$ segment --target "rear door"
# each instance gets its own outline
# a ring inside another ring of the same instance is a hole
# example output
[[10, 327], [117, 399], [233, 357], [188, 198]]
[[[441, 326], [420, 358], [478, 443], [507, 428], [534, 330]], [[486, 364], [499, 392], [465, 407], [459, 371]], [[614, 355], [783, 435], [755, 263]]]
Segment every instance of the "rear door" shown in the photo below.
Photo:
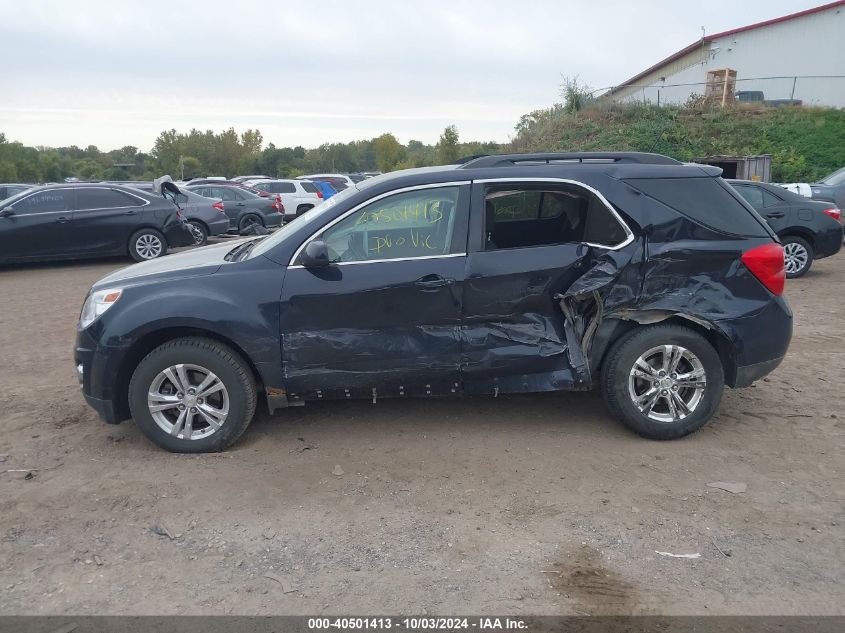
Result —
[[76, 192], [76, 206], [68, 234], [69, 247], [73, 253], [86, 254], [122, 254], [127, 252], [129, 238], [141, 223], [149, 201], [123, 191], [106, 187], [77, 187]]
[[467, 392], [492, 393], [586, 388], [575, 376], [569, 359], [563, 312], [555, 295], [564, 292], [608, 249], [621, 247], [633, 238], [616, 213], [598, 192], [573, 181], [503, 179], [475, 182], [473, 187], [467, 275], [463, 297], [463, 382]]
[[19, 199], [4, 208], [11, 213], [5, 217], [0, 217], [0, 260], [24, 258], [35, 259], [52, 256], [66, 256], [68, 252], [67, 230], [71, 220], [74, 201], [74, 192], [72, 188], [51, 188], [34, 192]]
[[280, 323], [285, 384], [292, 399], [335, 398], [444, 394], [459, 390], [461, 354], [461, 299], [465, 276], [467, 223], [470, 191], [467, 182], [426, 187], [417, 187], [382, 195], [350, 211], [313, 236], [327, 242], [332, 263], [328, 267], [309, 269], [299, 265], [296, 254], [286, 274], [283, 287]]

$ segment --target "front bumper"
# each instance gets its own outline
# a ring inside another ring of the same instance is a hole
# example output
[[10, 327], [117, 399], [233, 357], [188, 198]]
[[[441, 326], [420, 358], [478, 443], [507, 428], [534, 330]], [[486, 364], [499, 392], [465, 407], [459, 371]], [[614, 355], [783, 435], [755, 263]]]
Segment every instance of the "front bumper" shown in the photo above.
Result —
[[122, 348], [101, 348], [86, 330], [78, 331], [74, 353], [74, 360], [77, 375], [85, 400], [98, 414], [105, 423], [116, 424], [130, 417], [126, 400], [117, 398], [118, 384], [120, 380], [119, 369], [126, 350]]

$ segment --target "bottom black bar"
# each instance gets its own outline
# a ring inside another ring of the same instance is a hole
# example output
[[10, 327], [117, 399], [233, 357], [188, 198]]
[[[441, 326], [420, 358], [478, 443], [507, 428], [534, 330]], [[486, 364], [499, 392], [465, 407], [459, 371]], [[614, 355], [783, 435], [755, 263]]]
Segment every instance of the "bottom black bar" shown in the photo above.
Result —
[[466, 631], [485, 631], [588, 633], [840, 633], [845, 632], [845, 616], [538, 616], [321, 616], [0, 616], [0, 633], [305, 633], [325, 631], [446, 631], [459, 633]]

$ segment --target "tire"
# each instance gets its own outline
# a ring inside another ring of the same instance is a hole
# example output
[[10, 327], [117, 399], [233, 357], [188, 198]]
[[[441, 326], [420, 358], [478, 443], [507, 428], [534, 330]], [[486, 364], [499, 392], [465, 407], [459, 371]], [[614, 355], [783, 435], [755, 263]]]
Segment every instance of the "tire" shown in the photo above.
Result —
[[[189, 337], [172, 340], [163, 344], [148, 354], [136, 367], [129, 385], [129, 407], [136, 425], [152, 442], [171, 452], [188, 453], [216, 452], [224, 450], [238, 440], [254, 416], [257, 398], [255, 381], [252, 372], [240, 355], [227, 346], [212, 339]], [[212, 389], [203, 399], [202, 392], [189, 394], [191, 388], [201, 386], [206, 379], [210, 381], [205, 389]], [[160, 411], [151, 412], [151, 405], [162, 407]], [[189, 438], [186, 433], [189, 422], [191, 433]]]
[[163, 234], [157, 230], [150, 228], [145, 228], [135, 232], [130, 238], [128, 246], [130, 256], [137, 262], [148, 261], [166, 255], [168, 247], [167, 242]]
[[254, 224], [257, 224], [264, 227], [264, 222], [258, 215], [252, 214], [247, 214], [241, 218], [238, 225], [238, 229], [239, 233], [243, 233], [247, 229]]
[[296, 213], [296, 217], [300, 216], [314, 208], [313, 205], [299, 205], [301, 206], [297, 207]]
[[786, 277], [790, 279], [800, 277], [807, 273], [811, 268], [815, 255], [812, 247], [805, 239], [795, 236], [787, 236], [782, 239], [784, 250], [786, 273]]
[[194, 244], [197, 246], [201, 246], [207, 244], [208, 235], [208, 231], [202, 222], [194, 220], [187, 221], [187, 223], [194, 239]]
[[[668, 440], [683, 437], [699, 429], [713, 416], [719, 405], [724, 387], [724, 372], [718, 353], [705, 338], [690, 328], [672, 324], [665, 324], [638, 328], [622, 337], [609, 351], [601, 378], [602, 389], [605, 401], [612, 415], [637, 434], [652, 440]], [[674, 375], [690, 375], [688, 382], [695, 382], [697, 386], [676, 385], [671, 371], [664, 377], [659, 376], [664, 366], [661, 361], [666, 355], [663, 346], [670, 346], [670, 361], [677, 356], [678, 347], [684, 350], [676, 365], [680, 371]], [[649, 378], [632, 377], [634, 367], [643, 368], [636, 362], [643, 357], [650, 370], [639, 369], [639, 374]], [[634, 397], [639, 397], [646, 407], [653, 402], [650, 413], [642, 410], [634, 401]], [[684, 412], [678, 402], [684, 403], [690, 411]], [[647, 395], [657, 389], [656, 398]], [[705, 385], [701, 385], [699, 374], [703, 376]], [[670, 407], [670, 398], [675, 408], [674, 413]]]

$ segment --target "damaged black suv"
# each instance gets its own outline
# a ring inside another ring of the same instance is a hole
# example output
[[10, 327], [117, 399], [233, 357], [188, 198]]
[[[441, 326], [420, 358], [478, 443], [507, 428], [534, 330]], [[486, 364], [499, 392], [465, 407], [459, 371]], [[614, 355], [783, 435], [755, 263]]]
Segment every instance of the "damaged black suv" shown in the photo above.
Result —
[[792, 316], [784, 297], [784, 255], [776, 236], [754, 210], [721, 178], [719, 168], [681, 163], [660, 155], [636, 153], [561, 153], [481, 156], [456, 165], [400, 171], [357, 183], [271, 236], [212, 246], [123, 269], [97, 282], [86, 297], [79, 323], [75, 359], [85, 398], [110, 424], [132, 417], [148, 438], [170, 451], [219, 451], [238, 440], [261, 401], [273, 410], [314, 400], [512, 393], [602, 388], [610, 412], [635, 432], [652, 439], [675, 439], [697, 430], [715, 414], [724, 386], [743, 387], [771, 372], [783, 359], [791, 338]]

